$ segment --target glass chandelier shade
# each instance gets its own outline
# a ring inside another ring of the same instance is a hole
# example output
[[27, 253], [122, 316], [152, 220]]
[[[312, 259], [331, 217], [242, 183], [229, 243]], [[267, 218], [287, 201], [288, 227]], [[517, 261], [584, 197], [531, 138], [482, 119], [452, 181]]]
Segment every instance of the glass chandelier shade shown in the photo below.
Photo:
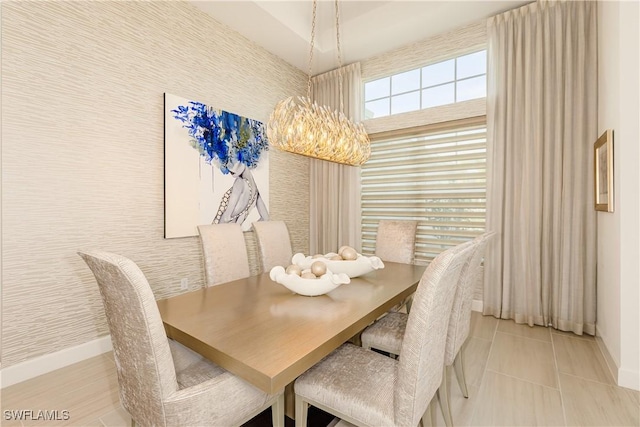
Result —
[[338, 0], [335, 0], [337, 47], [339, 66], [339, 84], [340, 110], [336, 111], [326, 106], [320, 106], [316, 103], [311, 101], [311, 69], [315, 28], [317, 0], [313, 0], [313, 15], [311, 36], [307, 93], [306, 97], [290, 97], [279, 102], [271, 113], [266, 129], [269, 143], [276, 148], [292, 153], [346, 165], [357, 166], [364, 164], [370, 158], [370, 140], [362, 124], [351, 121], [343, 112], [343, 95], [341, 53], [340, 48]]

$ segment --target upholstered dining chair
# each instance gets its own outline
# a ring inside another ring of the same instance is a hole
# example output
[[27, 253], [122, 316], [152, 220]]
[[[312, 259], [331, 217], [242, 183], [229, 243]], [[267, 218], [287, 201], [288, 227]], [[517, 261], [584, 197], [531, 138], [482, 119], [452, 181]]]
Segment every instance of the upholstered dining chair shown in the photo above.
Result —
[[144, 275], [134, 262], [122, 256], [102, 251], [78, 252], [92, 271], [98, 284], [112, 340], [121, 402], [132, 418], [132, 423], [144, 426], [195, 426], [214, 425], [219, 426], [240, 425], [271, 406], [273, 425], [284, 426], [284, 402], [283, 393], [267, 394], [181, 345], [167, 338], [153, 293]]
[[269, 272], [273, 267], [278, 265], [286, 267], [291, 264], [293, 253], [292, 246], [288, 229], [284, 221], [260, 221], [252, 223], [258, 244], [261, 260], [262, 272]]
[[206, 285], [211, 286], [250, 276], [249, 264], [246, 246], [242, 229], [240, 224], [234, 223], [226, 223], [222, 224], [200, 225], [198, 227], [201, 242]]
[[[469, 261], [463, 266], [456, 288], [447, 335], [445, 351], [445, 369], [439, 392], [440, 404], [446, 426], [453, 426], [450, 404], [450, 387], [451, 367], [455, 369], [455, 374], [464, 397], [468, 397], [468, 391], [464, 374], [463, 359], [463, 348], [470, 331], [471, 309], [474, 286], [477, 282], [481, 274], [480, 265], [484, 256], [485, 247], [494, 232], [489, 232], [459, 246], [471, 248]], [[401, 355], [403, 338], [408, 320], [408, 316], [403, 313], [390, 313], [364, 330], [361, 335], [362, 346], [368, 349], [372, 348], [380, 350], [396, 355]]]
[[362, 426], [415, 426], [420, 423], [434, 397], [442, 378], [446, 336], [458, 275], [468, 257], [468, 249], [453, 248], [442, 253], [426, 268], [415, 293], [413, 307], [409, 315], [402, 347], [403, 358], [393, 359], [350, 343], [344, 344], [298, 378], [294, 384], [296, 407], [296, 426], [306, 426], [309, 403], [350, 423]]
[[380, 220], [377, 228], [375, 254], [383, 261], [395, 262], [409, 264], [414, 262], [416, 232], [417, 228], [417, 221], [413, 220]]
[[[377, 227], [375, 254], [383, 261], [395, 262], [409, 264], [413, 263], [415, 258], [415, 244], [417, 225], [418, 222], [414, 220], [380, 220]], [[412, 296], [409, 296], [400, 303], [390, 309], [389, 312], [398, 312], [405, 306], [408, 313], [411, 307]]]

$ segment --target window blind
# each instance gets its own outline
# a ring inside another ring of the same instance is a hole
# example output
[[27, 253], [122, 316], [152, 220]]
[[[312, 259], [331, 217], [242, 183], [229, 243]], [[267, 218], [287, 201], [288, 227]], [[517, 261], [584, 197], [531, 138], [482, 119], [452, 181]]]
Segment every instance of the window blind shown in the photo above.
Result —
[[482, 234], [485, 228], [486, 177], [486, 121], [484, 117], [471, 120], [462, 120], [443, 125], [427, 126], [407, 132], [389, 132], [371, 136], [371, 159], [361, 167], [362, 193], [362, 254], [374, 254], [378, 220], [383, 219], [418, 220], [415, 257], [416, 263], [426, 264], [444, 250]]

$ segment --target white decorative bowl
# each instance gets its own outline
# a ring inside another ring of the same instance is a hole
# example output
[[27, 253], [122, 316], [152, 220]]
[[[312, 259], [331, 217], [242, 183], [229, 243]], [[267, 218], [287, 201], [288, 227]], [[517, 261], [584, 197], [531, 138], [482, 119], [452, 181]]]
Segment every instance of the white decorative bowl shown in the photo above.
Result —
[[337, 255], [336, 253], [329, 253], [321, 257], [313, 258], [310, 256], [305, 257], [303, 253], [296, 253], [292, 259], [292, 263], [298, 265], [303, 269], [310, 268], [311, 264], [316, 261], [320, 261], [326, 264], [328, 270], [334, 273], [345, 273], [349, 278], [354, 278], [378, 269], [384, 268], [384, 264], [380, 258], [375, 256], [368, 257], [358, 254], [357, 260], [331, 260], [330, 257]]
[[323, 276], [315, 279], [305, 279], [295, 274], [287, 274], [283, 266], [276, 266], [271, 269], [270, 274], [270, 278], [274, 281], [284, 286], [290, 290], [300, 295], [309, 296], [316, 296], [325, 294], [335, 289], [339, 286], [350, 282], [350, 278], [345, 274], [335, 274], [328, 270]]

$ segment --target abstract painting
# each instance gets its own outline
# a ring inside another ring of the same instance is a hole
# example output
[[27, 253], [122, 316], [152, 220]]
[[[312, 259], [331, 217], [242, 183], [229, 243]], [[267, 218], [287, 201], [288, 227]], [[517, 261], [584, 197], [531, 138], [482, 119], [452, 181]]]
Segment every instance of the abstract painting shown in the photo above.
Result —
[[197, 225], [217, 223], [240, 223], [245, 231], [250, 228], [253, 221], [269, 220], [269, 187], [268, 144], [264, 123], [212, 107], [203, 103], [165, 93], [165, 238], [197, 236]]

